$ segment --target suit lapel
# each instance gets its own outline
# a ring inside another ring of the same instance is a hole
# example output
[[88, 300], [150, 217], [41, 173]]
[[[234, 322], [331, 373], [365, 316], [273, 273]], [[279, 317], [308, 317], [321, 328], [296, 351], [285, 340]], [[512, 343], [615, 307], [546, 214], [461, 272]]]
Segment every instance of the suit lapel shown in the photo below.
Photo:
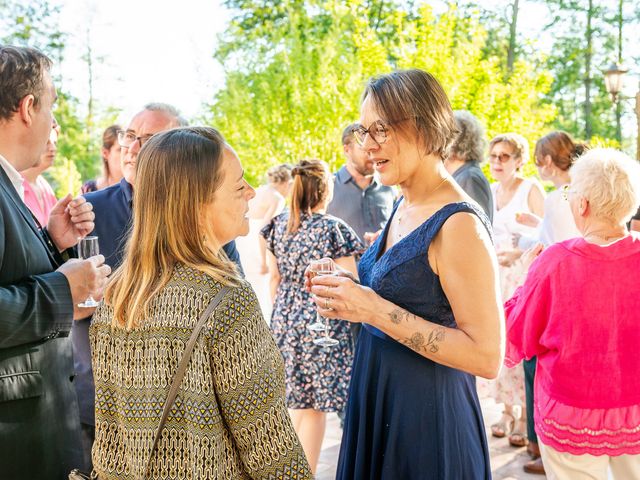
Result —
[[52, 253], [42, 237], [42, 236], [36, 225], [35, 220], [31, 212], [26, 205], [20, 198], [16, 190], [10, 181], [3, 168], [0, 167], [0, 188], [4, 191], [4, 195], [9, 198], [26, 223], [38, 239], [47, 253], [53, 265], [58, 265]]

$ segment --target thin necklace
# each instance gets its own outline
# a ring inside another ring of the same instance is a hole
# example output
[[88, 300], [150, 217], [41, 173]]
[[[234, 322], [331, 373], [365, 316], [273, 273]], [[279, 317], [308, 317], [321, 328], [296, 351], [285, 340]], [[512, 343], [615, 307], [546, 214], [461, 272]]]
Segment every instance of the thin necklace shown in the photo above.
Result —
[[622, 232], [617, 232], [611, 235], [604, 235], [598, 232], [602, 232], [606, 230], [596, 230], [583, 234], [583, 238], [594, 237], [601, 239], [607, 242], [610, 240], [621, 238], [625, 237], [628, 233], [625, 227]]
[[[428, 192], [425, 196], [428, 196], [432, 194], [440, 188], [448, 179], [448, 177], [445, 177], [437, 186]], [[398, 212], [396, 219], [397, 218], [398, 229], [399, 231], [400, 224], [402, 221], [405, 212]], [[396, 238], [399, 239], [403, 237], [402, 233], [398, 231], [397, 233], [396, 231]], [[404, 205], [404, 200], [403, 202], [403, 207]]]

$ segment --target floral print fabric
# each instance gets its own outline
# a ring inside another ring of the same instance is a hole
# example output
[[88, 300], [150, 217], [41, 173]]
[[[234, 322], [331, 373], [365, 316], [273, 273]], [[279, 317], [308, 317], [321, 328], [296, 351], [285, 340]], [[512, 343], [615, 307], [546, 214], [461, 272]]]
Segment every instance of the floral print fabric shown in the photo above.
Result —
[[313, 339], [325, 333], [311, 332], [307, 327], [315, 320], [316, 312], [311, 296], [304, 288], [304, 271], [311, 261], [325, 257], [336, 258], [352, 256], [362, 252], [363, 246], [354, 231], [343, 221], [332, 216], [323, 214], [302, 215], [299, 231], [287, 235], [288, 211], [272, 220], [261, 232], [267, 243], [267, 247], [276, 258], [280, 279], [271, 319], [271, 329], [285, 362], [287, 407], [294, 409], [313, 409], [326, 412], [341, 411], [346, 401], [353, 354], [352, 340], [348, 321], [329, 320], [330, 335], [340, 341], [339, 345], [332, 348], [324, 348], [314, 345]]

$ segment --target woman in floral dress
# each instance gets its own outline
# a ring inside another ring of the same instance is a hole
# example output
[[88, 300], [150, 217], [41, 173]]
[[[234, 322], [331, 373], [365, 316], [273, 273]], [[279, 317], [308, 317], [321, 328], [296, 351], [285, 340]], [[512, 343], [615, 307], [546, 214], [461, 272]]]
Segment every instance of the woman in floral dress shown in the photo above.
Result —
[[326, 413], [342, 411], [346, 402], [353, 352], [348, 322], [329, 322], [330, 336], [340, 341], [333, 348], [323, 348], [314, 344], [313, 339], [325, 333], [312, 333], [308, 328], [316, 316], [315, 304], [304, 287], [304, 271], [311, 261], [327, 257], [334, 258], [339, 265], [352, 273], [356, 271], [355, 255], [364, 248], [354, 231], [342, 220], [326, 214], [326, 208], [332, 197], [333, 180], [325, 163], [318, 160], [303, 160], [292, 169], [293, 181], [290, 212], [284, 212], [273, 219], [261, 232], [266, 239], [269, 270], [271, 277], [271, 293], [274, 303], [271, 321], [271, 329], [285, 360], [287, 402], [295, 427], [312, 469], [315, 474], [325, 429]]

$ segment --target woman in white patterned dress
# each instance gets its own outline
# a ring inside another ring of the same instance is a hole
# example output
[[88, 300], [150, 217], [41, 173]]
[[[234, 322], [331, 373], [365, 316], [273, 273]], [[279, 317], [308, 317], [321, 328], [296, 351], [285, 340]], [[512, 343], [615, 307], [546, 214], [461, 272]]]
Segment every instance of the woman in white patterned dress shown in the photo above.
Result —
[[[509, 299], [523, 274], [523, 270], [519, 258], [522, 252], [517, 247], [518, 239], [535, 235], [535, 228], [523, 225], [516, 220], [524, 213], [532, 213], [542, 218], [544, 211], [544, 190], [538, 182], [522, 177], [522, 167], [529, 159], [529, 150], [527, 141], [520, 134], [508, 133], [497, 136], [491, 140], [489, 147], [490, 152], [489, 159], [491, 175], [497, 180], [491, 187], [493, 198], [493, 218], [494, 240], [500, 264], [500, 273], [501, 289], [504, 301]], [[526, 445], [526, 417], [524, 379], [524, 373], [521, 365], [513, 368], [503, 367], [498, 378], [489, 384], [488, 395], [494, 398], [497, 403], [504, 403], [504, 411], [501, 419], [491, 427], [493, 435], [500, 438], [509, 435], [510, 444], [517, 447]]]

